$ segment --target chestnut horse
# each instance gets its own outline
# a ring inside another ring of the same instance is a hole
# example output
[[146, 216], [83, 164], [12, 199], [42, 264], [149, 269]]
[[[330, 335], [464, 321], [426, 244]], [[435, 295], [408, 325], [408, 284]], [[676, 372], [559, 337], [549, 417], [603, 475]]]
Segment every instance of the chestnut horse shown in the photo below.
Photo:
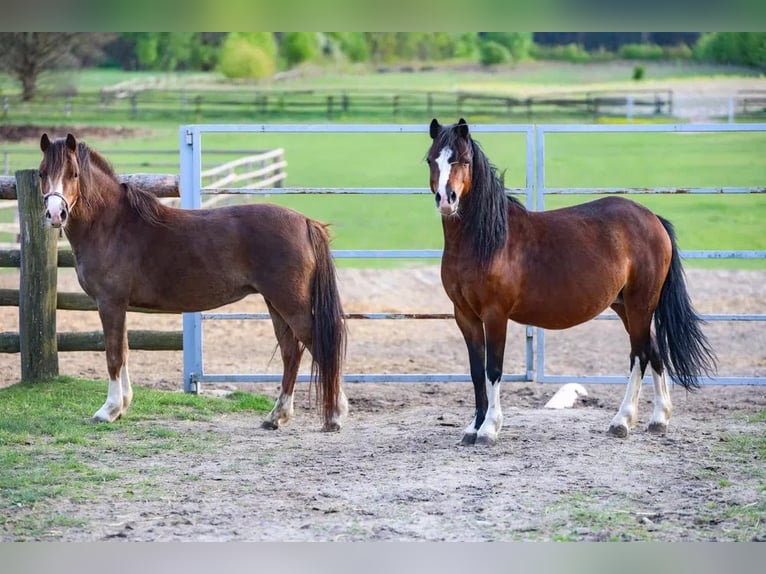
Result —
[[[566, 208], [542, 212], [529, 212], [518, 200], [505, 194], [504, 184], [461, 118], [457, 124], [442, 126], [435, 118], [430, 125], [431, 145], [427, 155], [431, 189], [441, 216], [445, 241], [440, 273], [445, 291], [453, 303], [456, 322], [466, 342], [476, 402], [475, 416], [462, 434], [462, 444], [494, 444], [503, 423], [499, 393], [508, 320], [549, 329], [563, 329], [584, 323], [610, 306], [622, 320], [630, 340], [630, 376], [625, 397], [609, 428], [609, 433], [625, 438], [638, 421], [639, 394], [645, 370], [649, 367], [654, 382], [654, 408], [648, 427], [649, 432], [665, 434], [672, 409], [665, 372], [687, 389], [698, 388], [700, 375], [714, 372], [715, 358], [690, 302], [672, 225], [636, 202], [613, 196]], [[650, 331], [653, 316], [656, 336]]]
[[345, 349], [346, 330], [326, 226], [287, 208], [265, 204], [232, 206], [203, 210], [180, 210], [163, 205], [151, 193], [119, 182], [108, 160], [71, 135], [53, 142], [43, 133], [40, 144], [43, 155], [39, 170], [47, 224], [64, 230], [75, 254], [77, 278], [85, 292], [95, 299], [103, 328], [109, 381], [107, 400], [92, 418], [109, 423], [124, 414], [133, 400], [128, 368], [126, 313], [129, 305], [169, 312], [197, 312], [235, 302], [252, 293], [262, 293], [270, 314], [283, 361], [282, 393], [262, 426], [276, 429], [293, 416], [293, 391], [304, 347], [312, 354], [312, 369], [324, 420], [324, 430], [338, 430], [348, 405], [341, 387], [342, 365]]

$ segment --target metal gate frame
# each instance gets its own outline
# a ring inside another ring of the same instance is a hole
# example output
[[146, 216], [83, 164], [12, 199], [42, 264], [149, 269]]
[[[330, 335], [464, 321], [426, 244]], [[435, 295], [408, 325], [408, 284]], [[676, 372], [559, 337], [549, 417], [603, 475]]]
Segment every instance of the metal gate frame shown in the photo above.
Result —
[[[686, 188], [589, 188], [547, 187], [545, 183], [545, 171], [546, 163], [545, 148], [546, 134], [567, 133], [647, 133], [760, 132], [766, 131], [766, 123], [752, 124], [713, 124], [573, 125], [561, 124], [536, 126], [536, 197], [535, 210], [543, 211], [545, 194], [608, 194], [612, 193], [631, 194], [719, 194], [766, 193], [766, 187]], [[545, 374], [545, 329], [535, 327], [537, 347], [535, 381], [542, 383], [626, 383], [626, 376], [575, 376], [567, 375], [557, 376]], [[766, 251], [729, 250], [725, 251], [704, 250], [688, 251], [680, 250], [681, 258], [717, 258], [766, 259]], [[713, 377], [700, 379], [703, 383], [727, 385], [766, 384], [766, 377]], [[766, 321], [766, 314], [700, 314], [704, 321]], [[618, 316], [610, 311], [598, 315], [595, 320], [617, 320]], [[647, 375], [645, 382], [651, 380]]]
[[[528, 210], [543, 210], [545, 194], [670, 193], [765, 193], [766, 188], [590, 188], [554, 188], [545, 186], [545, 135], [553, 133], [652, 132], [703, 132], [766, 131], [766, 124], [731, 124], [571, 125], [474, 124], [470, 127], [473, 133], [520, 133], [525, 135], [526, 153], [526, 178], [524, 188], [506, 188], [507, 192], [525, 194]], [[179, 135], [181, 207], [194, 210], [200, 207], [202, 193], [218, 193], [264, 195], [316, 193], [363, 194], [428, 194], [428, 188], [301, 188], [289, 187], [260, 189], [230, 188], [206, 190], [201, 187], [202, 133], [427, 133], [428, 127], [423, 125], [375, 124], [337, 125], [323, 124], [199, 124], [180, 126]], [[281, 381], [281, 376], [276, 374], [210, 374], [203, 371], [202, 320], [267, 319], [270, 315], [263, 313], [183, 313], [184, 388], [185, 392], [198, 392], [202, 383], [240, 383]], [[525, 373], [504, 375], [503, 380], [548, 383], [625, 383], [625, 376], [586, 377], [545, 375], [545, 334], [543, 329], [526, 326], [525, 331]], [[344, 382], [470, 382], [470, 374], [423, 373], [375, 374], [344, 373]], [[439, 258], [442, 250], [333, 250], [334, 258]], [[766, 251], [681, 251], [683, 258], [753, 258], [766, 259]], [[452, 314], [386, 313], [346, 314], [348, 319], [452, 319]], [[707, 321], [766, 321], [766, 315], [738, 314], [712, 314], [701, 316]], [[714, 377], [703, 382], [716, 384], [766, 384], [765, 377]], [[613, 313], [604, 313], [595, 319], [618, 319]], [[309, 375], [300, 374], [297, 381], [307, 382]]]

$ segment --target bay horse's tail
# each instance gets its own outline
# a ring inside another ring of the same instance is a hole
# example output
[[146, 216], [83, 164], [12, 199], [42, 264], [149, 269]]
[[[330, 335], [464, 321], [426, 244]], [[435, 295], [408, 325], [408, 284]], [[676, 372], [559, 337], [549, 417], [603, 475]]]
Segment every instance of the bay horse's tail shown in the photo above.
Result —
[[310, 350], [312, 357], [312, 378], [316, 383], [318, 402], [322, 407], [326, 426], [330, 423], [334, 416], [337, 400], [341, 390], [342, 367], [346, 349], [346, 329], [343, 311], [336, 280], [336, 271], [329, 245], [330, 241], [326, 225], [308, 218], [308, 232], [316, 260], [316, 265], [312, 287], [312, 346]]
[[693, 390], [700, 386], [698, 379], [702, 374], [713, 375], [716, 368], [716, 360], [712, 349], [701, 328], [702, 322], [694, 310], [686, 287], [685, 276], [677, 246], [674, 228], [670, 222], [658, 216], [670, 238], [672, 246], [672, 253], [670, 267], [661, 291], [659, 302], [654, 314], [655, 330], [660, 357], [670, 376], [688, 390]]

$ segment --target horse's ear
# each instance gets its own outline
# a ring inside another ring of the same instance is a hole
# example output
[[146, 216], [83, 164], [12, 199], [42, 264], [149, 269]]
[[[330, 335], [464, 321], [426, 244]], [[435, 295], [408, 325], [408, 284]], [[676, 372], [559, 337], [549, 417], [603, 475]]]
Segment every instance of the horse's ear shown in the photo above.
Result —
[[77, 148], [77, 143], [75, 137], [70, 133], [68, 133], [66, 139], [66, 146], [73, 152], [75, 152]]
[[467, 123], [464, 118], [460, 118], [457, 124], [456, 123], [456, 128], [458, 135], [462, 137], [467, 138], [469, 134], [469, 128]]
[[433, 118], [430, 124], [429, 129], [430, 137], [435, 140], [438, 134], [441, 129], [441, 126], [436, 118]]
[[51, 142], [47, 134], [48, 133], [43, 133], [41, 137], [40, 144], [40, 148], [43, 153], [50, 147], [51, 143]]

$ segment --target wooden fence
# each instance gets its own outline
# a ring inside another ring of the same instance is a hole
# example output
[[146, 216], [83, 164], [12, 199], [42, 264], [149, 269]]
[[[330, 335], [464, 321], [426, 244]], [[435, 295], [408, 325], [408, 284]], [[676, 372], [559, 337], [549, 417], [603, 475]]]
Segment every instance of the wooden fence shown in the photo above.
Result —
[[[56, 333], [56, 309], [96, 310], [96, 302], [84, 293], [57, 293], [57, 267], [74, 267], [74, 258], [71, 251], [59, 251], [58, 246], [58, 231], [46, 226], [41, 215], [43, 211], [43, 201], [36, 170], [17, 171], [15, 177], [0, 177], [0, 199], [17, 200], [21, 220], [20, 249], [0, 250], [0, 267], [20, 267], [19, 289], [0, 289], [0, 306], [19, 306], [19, 332], [0, 332], [0, 353], [21, 353], [21, 375], [23, 381], [38, 380], [58, 375], [58, 351], [99, 351], [104, 349], [103, 333], [99, 331], [89, 332]], [[138, 350], [182, 350], [182, 331], [139, 331], [128, 331], [129, 347]], [[120, 177], [121, 181], [149, 190], [159, 197], [175, 197], [179, 196], [178, 177], [165, 175], [136, 174]], [[154, 312], [149, 310], [130, 307], [129, 311]]]
[[[245, 152], [249, 154], [206, 169], [201, 174], [202, 184], [204, 188], [213, 189], [223, 187], [245, 187], [256, 188], [281, 187], [287, 176], [287, 164], [284, 148], [262, 151], [236, 151], [240, 155]], [[0, 222], [0, 232], [13, 234], [19, 243], [19, 223], [17, 210], [15, 222]], [[13, 178], [5, 178], [7, 191], [0, 190], [0, 199], [9, 199], [10, 194], [15, 194], [15, 187], [11, 185]], [[224, 199], [226, 195], [213, 195], [204, 202], [202, 207], [210, 207]], [[16, 208], [16, 201], [0, 201], [0, 212]], [[178, 150], [155, 150], [143, 153], [155, 155], [166, 153], [172, 154], [177, 158]], [[162, 199], [163, 203], [177, 205], [179, 201], [176, 193], [176, 197], [166, 197]], [[217, 151], [221, 153], [235, 153], [223, 150], [206, 150], [206, 154]], [[163, 163], [159, 165], [177, 167], [177, 162], [173, 164]], [[13, 153], [8, 150], [0, 150], [0, 155]], [[25, 164], [29, 165], [32, 159], [26, 159]], [[34, 152], [35, 158], [39, 157], [39, 151]], [[9, 246], [0, 242], [0, 247]], [[139, 153], [134, 151], [129, 152], [122, 153]], [[118, 170], [120, 164], [115, 164]], [[27, 158], [29, 154], [21, 156]], [[146, 166], [145, 162], [139, 165]]]
[[396, 121], [408, 118], [419, 121], [438, 115], [468, 115], [528, 121], [553, 114], [558, 116], [593, 117], [616, 115], [625, 116], [629, 107], [637, 113], [673, 115], [673, 91], [635, 88], [628, 91], [575, 92], [529, 97], [518, 95], [459, 91], [373, 90], [276, 90], [255, 88], [248, 90], [169, 90], [151, 89], [129, 90], [104, 90], [99, 93], [40, 93], [35, 103], [23, 102], [18, 95], [0, 95], [1, 118], [17, 121], [26, 118], [63, 115], [71, 121], [95, 117], [108, 118], [112, 122], [140, 120], [173, 120], [185, 123], [211, 121], [221, 122], [272, 121], [285, 118], [298, 119], [377, 118]]

